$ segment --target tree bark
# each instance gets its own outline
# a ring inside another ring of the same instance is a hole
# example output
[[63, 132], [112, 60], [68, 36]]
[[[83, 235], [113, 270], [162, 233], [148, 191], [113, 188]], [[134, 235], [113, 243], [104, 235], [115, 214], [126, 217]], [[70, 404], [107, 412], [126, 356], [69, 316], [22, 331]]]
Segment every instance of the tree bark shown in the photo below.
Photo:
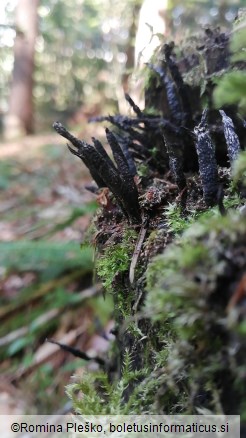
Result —
[[33, 107], [33, 82], [34, 64], [35, 44], [38, 31], [38, 16], [37, 12], [39, 0], [19, 0], [16, 9], [16, 16], [15, 20], [16, 32], [16, 36], [14, 46], [14, 63], [11, 87], [9, 101], [9, 109], [4, 122], [4, 134], [6, 138], [12, 138], [21, 135], [32, 133], [34, 128]]

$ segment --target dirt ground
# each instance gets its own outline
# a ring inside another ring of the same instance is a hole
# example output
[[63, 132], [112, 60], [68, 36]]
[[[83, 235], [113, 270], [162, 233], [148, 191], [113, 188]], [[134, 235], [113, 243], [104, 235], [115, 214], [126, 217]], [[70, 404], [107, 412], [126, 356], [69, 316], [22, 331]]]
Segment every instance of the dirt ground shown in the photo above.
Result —
[[[0, 142], [0, 295], [2, 327], [0, 333], [0, 413], [27, 413], [50, 414], [70, 407], [64, 388], [74, 373], [79, 374], [84, 372], [85, 362], [63, 351], [56, 345], [45, 342], [47, 337], [85, 351], [92, 355], [102, 354], [109, 346], [101, 332], [109, 329], [107, 305], [101, 295], [101, 286], [92, 282], [93, 272], [92, 250], [87, 248], [80, 254], [80, 244], [84, 242], [86, 231], [96, 208], [96, 197], [84, 188], [85, 184], [91, 183], [91, 178], [83, 164], [69, 153], [64, 140], [54, 133], [48, 133], [44, 135], [35, 135], [11, 142]], [[91, 125], [85, 138], [90, 138], [94, 131]], [[54, 258], [57, 257], [58, 271]]]

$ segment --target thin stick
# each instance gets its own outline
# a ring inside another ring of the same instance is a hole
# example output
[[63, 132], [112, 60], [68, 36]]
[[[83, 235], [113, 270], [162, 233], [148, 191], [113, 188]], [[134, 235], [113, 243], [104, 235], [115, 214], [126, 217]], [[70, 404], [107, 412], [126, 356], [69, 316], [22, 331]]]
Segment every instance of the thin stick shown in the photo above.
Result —
[[73, 356], [78, 357], [84, 360], [89, 361], [93, 360], [99, 364], [100, 365], [105, 365], [105, 361], [101, 358], [96, 356], [95, 357], [91, 357], [89, 356], [84, 352], [65, 344], [58, 342], [53, 339], [46, 339], [47, 342], [54, 344], [58, 346], [63, 350], [72, 354]]
[[143, 242], [144, 241], [147, 230], [147, 228], [146, 224], [143, 224], [140, 230], [137, 242], [135, 246], [135, 247], [132, 258], [129, 273], [129, 280], [132, 285], [134, 281], [135, 271], [136, 265], [140, 254]]

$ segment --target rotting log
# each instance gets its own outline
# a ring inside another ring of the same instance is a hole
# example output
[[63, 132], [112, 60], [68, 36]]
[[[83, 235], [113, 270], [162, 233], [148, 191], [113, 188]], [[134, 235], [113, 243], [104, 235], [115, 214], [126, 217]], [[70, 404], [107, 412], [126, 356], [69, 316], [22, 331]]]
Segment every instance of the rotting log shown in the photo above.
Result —
[[[245, 148], [246, 133], [245, 124], [236, 105], [215, 109], [213, 105], [214, 78], [233, 68], [245, 68], [244, 64], [231, 63], [229, 53], [230, 36], [217, 30], [207, 29], [204, 35], [176, 50], [174, 43], [165, 44], [147, 68], [148, 80], [145, 91], [146, 105], [144, 111], [137, 107], [129, 95], [125, 97], [135, 114], [132, 118], [120, 115], [101, 117], [92, 121], [109, 122], [115, 130], [106, 129], [106, 136], [113, 155], [113, 162], [98, 139], [91, 145], [75, 138], [58, 121], [53, 125], [57, 132], [69, 140], [75, 149], [69, 148], [89, 169], [97, 185], [98, 198], [103, 201], [96, 219], [97, 233], [95, 239], [98, 256], [96, 263], [97, 272], [114, 301], [115, 341], [113, 358], [105, 364], [104, 369], [93, 376], [88, 372], [88, 380], [72, 385], [70, 391], [76, 410], [81, 413], [106, 414], [150, 413], [159, 414], [196, 414], [200, 412], [243, 414], [245, 407], [246, 380], [245, 359], [246, 231], [244, 199], [246, 161], [244, 157], [237, 161], [241, 150]], [[239, 177], [232, 188], [232, 173], [230, 165]], [[82, 401], [76, 398], [77, 389], [83, 392]], [[121, 401], [114, 405], [115, 396]]]

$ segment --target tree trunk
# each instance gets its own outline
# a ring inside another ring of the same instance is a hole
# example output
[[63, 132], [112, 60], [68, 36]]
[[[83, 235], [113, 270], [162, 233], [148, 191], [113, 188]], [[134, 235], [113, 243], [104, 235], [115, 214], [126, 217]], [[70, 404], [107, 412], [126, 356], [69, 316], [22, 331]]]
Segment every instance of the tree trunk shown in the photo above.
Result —
[[165, 35], [167, 35], [166, 20], [166, 14], [168, 5], [166, 0], [143, 0], [140, 10], [135, 39], [134, 62], [135, 71], [130, 80], [128, 85], [129, 89], [129, 92], [136, 103], [143, 108], [144, 104], [144, 94], [143, 90], [144, 86], [144, 78], [142, 72], [145, 63], [149, 62], [155, 51], [159, 46]]
[[38, 29], [38, 17], [37, 12], [39, 0], [19, 0], [17, 4], [15, 21], [16, 31], [16, 36], [14, 46], [14, 63], [9, 102], [9, 109], [4, 124], [4, 134], [6, 138], [12, 138], [21, 135], [32, 133], [34, 128], [33, 109], [33, 84], [34, 62], [35, 45]]
[[145, 62], [149, 62], [151, 57], [156, 49], [160, 44], [160, 38], [163, 38], [166, 32], [165, 14], [167, 10], [168, 5], [166, 0], [144, 0], [141, 6], [135, 43], [135, 66], [143, 66]]

